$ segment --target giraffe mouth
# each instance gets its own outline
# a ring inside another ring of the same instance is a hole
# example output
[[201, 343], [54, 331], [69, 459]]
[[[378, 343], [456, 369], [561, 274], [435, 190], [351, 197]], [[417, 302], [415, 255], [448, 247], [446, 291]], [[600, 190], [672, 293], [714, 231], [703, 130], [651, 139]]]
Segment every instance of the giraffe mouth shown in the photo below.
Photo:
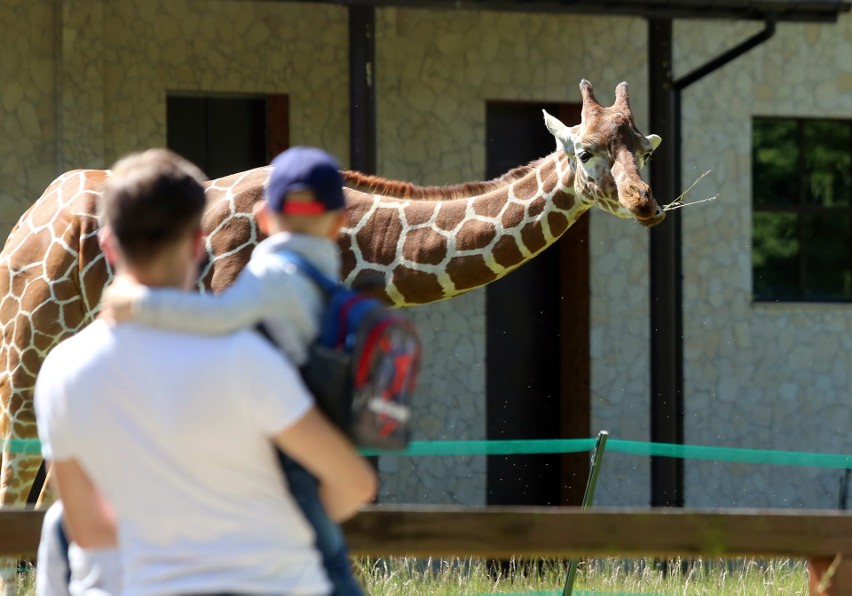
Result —
[[665, 219], [666, 215], [665, 211], [657, 205], [655, 213], [649, 217], [644, 217], [633, 211], [633, 217], [642, 225], [649, 228], [655, 226], [660, 223]]

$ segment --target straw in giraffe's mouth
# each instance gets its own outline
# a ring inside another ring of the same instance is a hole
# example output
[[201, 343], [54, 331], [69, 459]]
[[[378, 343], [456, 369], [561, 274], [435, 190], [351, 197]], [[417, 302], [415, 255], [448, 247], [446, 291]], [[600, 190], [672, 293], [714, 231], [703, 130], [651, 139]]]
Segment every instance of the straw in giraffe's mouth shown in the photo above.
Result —
[[711, 197], [687, 203], [683, 200], [687, 193], [691, 191], [693, 187], [695, 187], [698, 182], [711, 172], [708, 170], [700, 176], [679, 196], [671, 202], [663, 206], [663, 213], [684, 207], [712, 201], [720, 196], [717, 194]]

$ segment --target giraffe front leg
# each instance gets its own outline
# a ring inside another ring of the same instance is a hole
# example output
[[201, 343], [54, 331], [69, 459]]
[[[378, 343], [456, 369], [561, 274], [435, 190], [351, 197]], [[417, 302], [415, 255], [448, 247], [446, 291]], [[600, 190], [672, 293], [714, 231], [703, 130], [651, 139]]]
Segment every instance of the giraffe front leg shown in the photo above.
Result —
[[[58, 177], [23, 216], [10, 234], [0, 255], [0, 439], [34, 439], [38, 437], [33, 402], [33, 388], [43, 359], [54, 345], [78, 330], [90, 319], [92, 310], [106, 281], [105, 269], [97, 241], [97, 194], [106, 173], [93, 171], [73, 171]], [[25, 503], [41, 463], [40, 453], [21, 453], [19, 446], [6, 441], [3, 447], [3, 461], [0, 467], [0, 507], [19, 506]], [[3, 570], [1, 594], [15, 593], [15, 562], [0, 561]]]
[[[55, 342], [52, 328], [61, 317], [45, 308], [27, 308], [27, 299], [47, 301], [50, 295], [47, 284], [27, 283], [15, 283], [16, 279], [11, 276], [13, 287], [22, 286], [24, 290], [19, 300], [4, 299], [0, 305], [0, 315], [3, 331], [0, 347], [0, 366], [5, 367], [0, 373], [0, 436], [3, 440], [3, 460], [0, 469], [0, 507], [20, 507], [26, 504], [42, 462], [41, 452], [36, 442], [38, 435], [33, 397], [36, 377], [44, 355]], [[10, 557], [0, 560], [0, 595], [16, 594], [18, 581], [17, 559]], [[43, 317], [34, 316], [33, 310], [38, 314], [45, 312]]]
[[[16, 367], [18, 374], [6, 373], [0, 384], [0, 400], [2, 417], [0, 417], [0, 436], [3, 440], [2, 464], [0, 468], [0, 507], [21, 507], [25, 505], [39, 470], [42, 460], [39, 450], [31, 440], [37, 438], [36, 422], [32, 405], [32, 390], [33, 376], [25, 373], [22, 367]], [[16, 595], [19, 580], [17, 557], [0, 557], [0, 595]], [[0, 350], [0, 361], [9, 362], [9, 349], [4, 345]]]
[[51, 478], [53, 469], [51, 465], [46, 471], [43, 484], [35, 504], [36, 509], [46, 509], [50, 507], [56, 499], [56, 496], [52, 488]]
[[[2, 471], [0, 469], [0, 506], [5, 507], [20, 507], [27, 504], [27, 499], [37, 476], [42, 462], [42, 456], [36, 453], [14, 453], [18, 439], [36, 439], [32, 436], [6, 436], [7, 442], [12, 444], [12, 449], [5, 449], [3, 453]], [[44, 506], [49, 506], [50, 502], [45, 501]]]
[[[3, 507], [20, 507], [26, 504], [26, 500], [29, 490], [37, 475], [42, 460], [40, 455], [12, 453], [7, 449], [3, 454], [2, 471], [0, 479], [0, 495]], [[13, 596], [18, 593], [18, 586], [21, 579], [21, 575], [18, 569], [19, 563], [19, 557], [9, 556], [0, 558], [0, 596]], [[17, 438], [28, 438], [26, 437], [13, 437]]]

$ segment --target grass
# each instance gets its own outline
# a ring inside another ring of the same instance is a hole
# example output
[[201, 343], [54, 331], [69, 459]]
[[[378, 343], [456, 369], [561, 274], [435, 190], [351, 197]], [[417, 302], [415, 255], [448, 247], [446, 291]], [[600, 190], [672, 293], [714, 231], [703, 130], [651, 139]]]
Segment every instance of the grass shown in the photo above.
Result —
[[[772, 596], [808, 595], [805, 562], [742, 560], [733, 561], [672, 559], [667, 561], [606, 559], [585, 561], [580, 565], [574, 587], [574, 596], [602, 595], [685, 596]], [[380, 559], [359, 561], [357, 567], [364, 577], [370, 594], [386, 596], [428, 595], [533, 594], [540, 596], [561, 594], [567, 574], [567, 564], [563, 561], [510, 561], [504, 574], [495, 573], [486, 562], [479, 560], [449, 560]]]
[[25, 562], [23, 567], [19, 567], [17, 593], [20, 596], [35, 596], [36, 592], [35, 587], [35, 571], [33, 566]]
[[[671, 559], [664, 561], [649, 559], [628, 560], [618, 559], [586, 560], [579, 565], [573, 596], [761, 596], [804, 596], [808, 594], [806, 565], [801, 561], [779, 560], [749, 560]], [[501, 574], [485, 561], [476, 559], [424, 560], [406, 558], [356, 559], [355, 567], [369, 593], [375, 596], [476, 596], [488, 594], [509, 594], [533, 596], [560, 596], [568, 573], [566, 561], [536, 560], [514, 560], [505, 564]], [[31, 569], [19, 575], [19, 595], [34, 596], [34, 573]]]

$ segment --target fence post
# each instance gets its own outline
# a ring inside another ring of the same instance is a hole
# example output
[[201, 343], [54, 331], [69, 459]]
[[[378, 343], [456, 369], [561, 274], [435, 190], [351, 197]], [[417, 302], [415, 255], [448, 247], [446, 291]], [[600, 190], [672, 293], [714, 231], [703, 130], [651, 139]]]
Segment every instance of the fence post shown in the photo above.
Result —
[[845, 559], [839, 553], [834, 560], [826, 559], [808, 559], [809, 585], [809, 596], [844, 596], [852, 594], [852, 560]]
[[[603, 459], [608, 433], [607, 431], [600, 431], [597, 438], [592, 455], [592, 460], [586, 487], [581, 505], [581, 509], [585, 509], [593, 504], [595, 490], [600, 469]], [[564, 596], [571, 596], [576, 575], [577, 568], [579, 561], [576, 559], [571, 559], [568, 564], [568, 574], [562, 594]]]

